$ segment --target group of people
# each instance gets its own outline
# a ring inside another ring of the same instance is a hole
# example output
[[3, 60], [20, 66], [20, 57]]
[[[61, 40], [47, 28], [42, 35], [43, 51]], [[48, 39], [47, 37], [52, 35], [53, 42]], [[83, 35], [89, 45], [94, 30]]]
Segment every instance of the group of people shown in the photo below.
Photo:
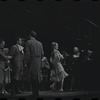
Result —
[[51, 66], [51, 71], [50, 80], [54, 81], [53, 82], [53, 84], [49, 87], [56, 91], [63, 91], [63, 89], [64, 87], [64, 90], [71, 91], [78, 91], [89, 90], [89, 80], [91, 83], [90, 77], [91, 79], [92, 74], [93, 74], [91, 70], [94, 65], [93, 63], [94, 58], [93, 51], [89, 49], [86, 49], [82, 50], [77, 47], [73, 47], [73, 53], [71, 55], [66, 52], [67, 51], [62, 52], [62, 55], [58, 50], [58, 43], [56, 42], [52, 42], [53, 49], [51, 54], [50, 61], [52, 68]]
[[40, 76], [39, 78], [40, 73], [41, 61], [41, 60], [44, 54], [42, 43], [38, 41], [35, 39], [36, 35], [36, 32], [32, 31], [30, 33], [30, 38], [25, 44], [25, 50], [23, 44], [23, 39], [19, 37], [16, 40], [16, 44], [11, 47], [10, 50], [7, 48], [5, 48], [5, 41], [1, 39], [0, 42], [0, 90], [1, 94], [7, 94], [7, 92], [5, 88], [6, 85], [6, 80], [10, 81], [8, 82], [7, 83], [11, 82], [10, 85], [11, 90], [11, 94], [13, 95], [17, 93], [21, 93], [21, 91], [19, 90], [21, 82], [21, 80], [23, 72], [22, 70], [25, 69], [29, 69], [30, 71], [30, 80], [32, 84], [32, 91], [34, 98], [38, 96]]
[[[50, 74], [50, 81], [54, 82], [50, 85], [51, 90], [58, 91], [62, 92], [63, 90], [64, 79], [69, 76], [70, 76], [70, 72], [69, 74], [64, 68], [62, 63], [65, 59], [64, 55], [60, 53], [58, 43], [56, 42], [52, 42], [52, 50], [50, 58], [50, 66], [49, 63], [46, 57], [44, 57], [44, 52], [42, 43], [36, 39], [36, 37], [37, 33], [33, 31], [30, 31], [30, 39], [25, 42], [23, 46], [23, 39], [19, 37], [19, 38], [16, 39], [16, 44], [11, 47], [10, 50], [7, 48], [5, 48], [5, 41], [1, 39], [0, 42], [0, 88], [1, 94], [6, 94], [7, 92], [5, 88], [6, 84], [7, 83], [11, 83], [11, 94], [21, 93], [20, 89], [21, 83], [21, 79], [23, 74], [23, 70], [26, 69], [28, 69], [29, 70], [30, 80], [32, 87], [32, 95], [35, 99], [36, 98], [39, 96], [39, 84], [41, 81], [41, 66], [43, 67], [43, 63], [42, 62], [46, 62], [44, 64], [45, 64], [49, 65], [46, 67], [49, 69], [51, 69]], [[82, 56], [81, 55], [79, 51], [78, 47], [74, 47], [74, 53], [72, 57], [72, 75], [71, 88], [69, 89], [73, 90], [75, 86], [73, 85], [80, 83], [77, 81], [80, 81], [79, 77], [80, 75], [80, 69], [82, 64], [80, 64], [83, 60], [83, 62], [86, 60], [91, 60], [91, 58], [90, 57], [93, 52], [89, 50], [88, 51], [88, 55]], [[84, 61], [83, 59], [84, 57]], [[27, 74], [26, 76], [28, 76]]]

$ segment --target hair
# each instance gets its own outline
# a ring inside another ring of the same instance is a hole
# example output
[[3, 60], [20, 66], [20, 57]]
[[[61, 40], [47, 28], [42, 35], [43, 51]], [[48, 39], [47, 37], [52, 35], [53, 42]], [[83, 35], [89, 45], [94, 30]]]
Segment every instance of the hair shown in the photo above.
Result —
[[37, 36], [37, 33], [35, 31], [31, 30], [30, 32], [30, 36], [35, 37]]
[[[79, 52], [79, 48], [77, 47], [75, 47], [73, 48], [74, 52], [78, 52]], [[76, 51], [75, 50], [76, 48]]]
[[18, 39], [24, 39], [21, 37], [16, 37], [16, 42], [20, 40]]
[[52, 42], [52, 49], [54, 49], [54, 47], [59, 43], [55, 42]]

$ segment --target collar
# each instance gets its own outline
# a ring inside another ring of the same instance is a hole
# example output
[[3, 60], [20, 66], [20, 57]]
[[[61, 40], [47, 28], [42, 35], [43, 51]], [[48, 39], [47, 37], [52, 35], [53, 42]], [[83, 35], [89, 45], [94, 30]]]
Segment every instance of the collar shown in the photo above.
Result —
[[24, 47], [18, 44], [15, 44], [19, 47]]
[[16, 44], [18, 47], [19, 51], [23, 50], [24, 48], [24, 47], [18, 44]]
[[29, 38], [32, 39], [36, 39], [33, 37]]

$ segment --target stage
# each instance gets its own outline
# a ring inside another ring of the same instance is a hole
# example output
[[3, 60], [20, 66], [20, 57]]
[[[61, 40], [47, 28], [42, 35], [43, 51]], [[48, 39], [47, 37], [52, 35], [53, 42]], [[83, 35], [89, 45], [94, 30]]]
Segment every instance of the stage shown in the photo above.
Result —
[[[47, 91], [41, 91], [39, 92], [39, 96], [38, 100], [99, 100], [100, 96], [99, 98], [100, 94], [100, 92], [98, 91], [94, 91], [88, 92], [90, 91], [84, 91], [70, 92], [61, 92]], [[13, 96], [9, 94], [8, 94], [4, 96], [0, 96], [0, 100], [32, 100], [31, 97], [32, 99], [31, 94], [33, 93], [29, 92], [23, 92], [22, 94], [18, 94]]]

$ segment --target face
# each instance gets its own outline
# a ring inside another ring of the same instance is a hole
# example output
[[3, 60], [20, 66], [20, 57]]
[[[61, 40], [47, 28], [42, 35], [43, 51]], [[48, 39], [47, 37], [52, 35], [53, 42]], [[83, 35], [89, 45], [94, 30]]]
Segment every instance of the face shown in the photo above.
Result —
[[7, 55], [9, 51], [9, 49], [8, 48], [4, 48], [3, 50], [4, 50]]
[[74, 47], [74, 52], [79, 52], [79, 49], [76, 47]]
[[89, 50], [88, 51], [88, 55], [90, 56], [93, 52]]
[[16, 42], [20, 45], [22, 45], [23, 41], [22, 43], [22, 39], [18, 38], [20, 39]]
[[4, 48], [5, 44], [5, 41], [2, 41], [0, 44], [0, 48]]
[[55, 50], [56, 48], [58, 51], [59, 48], [57, 43], [55, 46]]

